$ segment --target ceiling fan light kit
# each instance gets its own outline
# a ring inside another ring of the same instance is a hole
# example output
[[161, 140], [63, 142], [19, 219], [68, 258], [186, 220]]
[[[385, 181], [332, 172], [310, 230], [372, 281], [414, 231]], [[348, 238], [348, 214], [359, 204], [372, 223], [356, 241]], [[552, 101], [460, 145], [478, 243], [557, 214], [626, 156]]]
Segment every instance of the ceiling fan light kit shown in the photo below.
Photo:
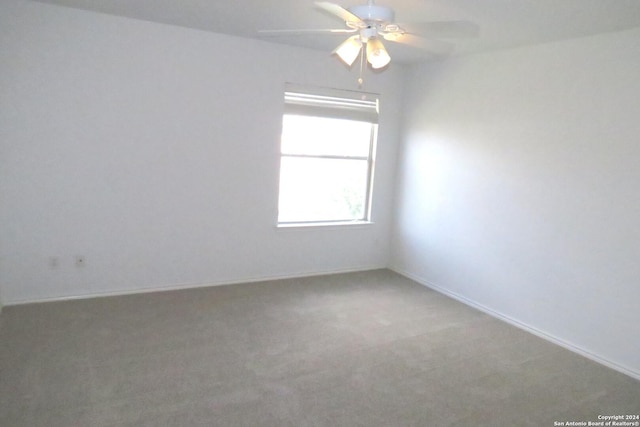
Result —
[[376, 38], [368, 40], [366, 44], [366, 49], [367, 61], [371, 64], [372, 68], [377, 69], [383, 68], [388, 65], [391, 59], [384, 46], [380, 40]]
[[378, 70], [387, 66], [390, 62], [391, 58], [381, 40], [404, 44], [425, 51], [433, 56], [441, 56], [449, 54], [453, 49], [453, 45], [448, 42], [423, 37], [415, 33], [415, 28], [419, 32], [439, 32], [450, 36], [458, 32], [462, 32], [472, 36], [477, 30], [477, 25], [467, 21], [454, 21], [401, 24], [395, 23], [395, 11], [389, 7], [376, 5], [373, 0], [369, 0], [366, 4], [353, 6], [348, 9], [336, 4], [325, 1], [316, 1], [315, 6], [341, 19], [347, 27], [342, 29], [304, 30], [278, 30], [262, 31], [263, 34], [279, 35], [310, 34], [316, 33], [325, 34], [352, 34], [349, 38], [340, 44], [333, 52], [346, 64], [350, 67], [355, 63], [356, 59], [360, 56], [360, 78], [358, 82], [362, 83], [362, 70], [365, 57], [371, 68]]
[[358, 57], [360, 53], [362, 47], [362, 43], [358, 34], [350, 37], [339, 46], [334, 51], [343, 62], [349, 66], [352, 66], [355, 61]]

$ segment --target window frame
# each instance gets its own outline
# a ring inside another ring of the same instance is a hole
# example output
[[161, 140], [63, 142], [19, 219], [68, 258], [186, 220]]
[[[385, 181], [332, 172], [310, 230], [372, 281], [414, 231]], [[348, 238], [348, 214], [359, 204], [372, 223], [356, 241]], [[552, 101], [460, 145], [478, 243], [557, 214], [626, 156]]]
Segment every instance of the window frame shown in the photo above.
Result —
[[[375, 167], [375, 157], [377, 146], [378, 131], [379, 95], [374, 93], [339, 90], [335, 89], [302, 87], [295, 85], [287, 84], [285, 92], [285, 108], [282, 116], [283, 120], [282, 132], [284, 129], [284, 120], [287, 115], [325, 118], [363, 122], [369, 124], [368, 149], [367, 156], [361, 156], [330, 154], [300, 154], [282, 153], [282, 139], [280, 143], [280, 159], [278, 195], [277, 227], [282, 228], [324, 226], [359, 225], [372, 224], [372, 207]], [[322, 219], [287, 221], [280, 221], [280, 206], [282, 171], [282, 162], [283, 158], [305, 158], [335, 160], [355, 160], [366, 161], [366, 174], [362, 216], [358, 218], [332, 219]], [[293, 98], [293, 102], [288, 101]]]

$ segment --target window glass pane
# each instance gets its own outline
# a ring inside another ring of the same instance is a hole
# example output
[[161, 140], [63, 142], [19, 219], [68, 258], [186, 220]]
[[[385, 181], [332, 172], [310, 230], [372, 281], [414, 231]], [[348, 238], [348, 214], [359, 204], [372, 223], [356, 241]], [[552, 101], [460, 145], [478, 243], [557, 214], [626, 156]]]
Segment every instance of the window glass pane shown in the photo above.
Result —
[[283, 115], [283, 127], [281, 149], [283, 154], [330, 155], [368, 157], [370, 148], [372, 123], [340, 119], [291, 115]]
[[281, 160], [279, 211], [279, 222], [329, 221], [336, 220], [360, 220], [364, 218], [366, 210], [367, 172], [368, 164], [367, 160], [341, 159], [305, 158], [283, 156]]

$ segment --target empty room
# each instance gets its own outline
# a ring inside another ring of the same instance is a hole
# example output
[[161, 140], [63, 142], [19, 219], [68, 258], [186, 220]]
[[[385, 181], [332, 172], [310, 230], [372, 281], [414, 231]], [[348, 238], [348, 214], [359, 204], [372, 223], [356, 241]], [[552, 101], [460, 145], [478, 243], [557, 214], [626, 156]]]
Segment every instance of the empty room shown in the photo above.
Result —
[[378, 0], [312, 1], [0, 0], [0, 427], [133, 426], [640, 426], [640, 0]]

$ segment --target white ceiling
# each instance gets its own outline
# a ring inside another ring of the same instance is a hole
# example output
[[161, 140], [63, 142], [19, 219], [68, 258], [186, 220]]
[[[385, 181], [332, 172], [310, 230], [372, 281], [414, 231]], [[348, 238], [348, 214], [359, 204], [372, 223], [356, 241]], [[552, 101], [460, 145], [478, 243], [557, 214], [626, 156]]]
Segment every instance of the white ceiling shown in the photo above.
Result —
[[[472, 20], [480, 26], [480, 37], [468, 39], [452, 39], [456, 46], [454, 54], [463, 54], [514, 47], [640, 27], [640, 0], [378, 0], [377, 4], [388, 6], [395, 10], [397, 23], [454, 20]], [[37, 1], [139, 19], [244, 37], [257, 38], [273, 42], [301, 46], [330, 52], [346, 37], [342, 35], [310, 35], [266, 38], [258, 34], [258, 30], [311, 28], [344, 28], [344, 22], [315, 7], [313, 0], [78, 0], [37, 0]], [[394, 61], [401, 62], [414, 62], [426, 58], [418, 50], [389, 42], [385, 43]], [[367, 0], [330, 0], [345, 7], [362, 4]]]

